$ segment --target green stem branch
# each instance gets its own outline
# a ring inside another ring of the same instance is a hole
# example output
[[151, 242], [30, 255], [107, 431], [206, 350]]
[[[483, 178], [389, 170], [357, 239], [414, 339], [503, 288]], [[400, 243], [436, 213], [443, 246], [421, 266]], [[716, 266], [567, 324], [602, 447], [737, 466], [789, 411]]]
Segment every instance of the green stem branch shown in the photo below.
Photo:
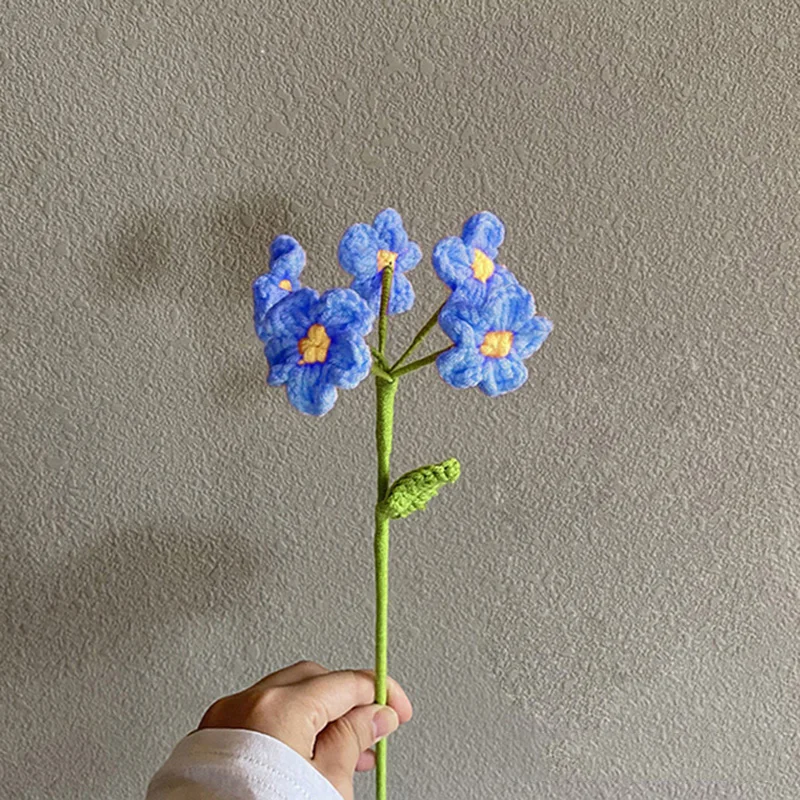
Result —
[[436, 311], [420, 330], [404, 353], [400, 357], [390, 369], [393, 373], [411, 354], [426, 337], [437, 323], [439, 314], [444, 306], [444, 302]]
[[393, 369], [391, 373], [394, 379], [411, 372], [426, 366], [436, 360], [438, 356], [450, 350], [454, 345], [449, 346], [434, 352], [423, 358], [417, 360], [398, 369]]
[[375, 363], [373, 363], [371, 373], [379, 377], [388, 382], [392, 382], [394, 379], [390, 374], [380, 367]]
[[[398, 384], [396, 380], [390, 383], [377, 376], [376, 380], [377, 398], [377, 422], [376, 429], [378, 464], [377, 500], [375, 511], [375, 533], [374, 546], [376, 590], [375, 667], [375, 703], [387, 704], [388, 647], [388, 586], [389, 564], [389, 519], [380, 510], [381, 504], [387, 497], [390, 484], [390, 458], [392, 443], [394, 402]], [[387, 773], [386, 750], [387, 741], [383, 739], [375, 745], [377, 767], [376, 800], [386, 800], [386, 777]]]
[[390, 365], [385, 357], [378, 349], [374, 347], [370, 347], [373, 358], [384, 371], [388, 373], [390, 369]]

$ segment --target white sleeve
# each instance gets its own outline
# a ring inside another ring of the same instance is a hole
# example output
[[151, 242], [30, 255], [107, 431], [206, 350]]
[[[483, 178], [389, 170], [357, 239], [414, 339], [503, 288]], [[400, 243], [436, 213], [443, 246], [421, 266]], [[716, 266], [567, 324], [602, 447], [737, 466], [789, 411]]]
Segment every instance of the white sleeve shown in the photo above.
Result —
[[148, 787], [146, 800], [342, 800], [342, 796], [325, 777], [298, 753], [282, 742], [270, 736], [249, 730], [208, 728], [193, 732], [178, 743], [165, 763], [153, 777]]

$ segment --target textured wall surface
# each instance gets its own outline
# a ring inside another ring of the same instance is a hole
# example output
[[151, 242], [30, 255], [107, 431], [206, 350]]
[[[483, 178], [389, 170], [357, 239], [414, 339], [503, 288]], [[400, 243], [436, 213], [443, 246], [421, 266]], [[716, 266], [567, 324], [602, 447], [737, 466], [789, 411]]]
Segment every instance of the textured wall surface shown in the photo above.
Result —
[[[6, 0], [0, 13], [1, 506], [0, 793], [9, 798], [140, 799], [150, 775], [212, 700], [300, 657], [336, 668], [372, 665], [373, 387], [367, 381], [321, 419], [302, 418], [265, 380], [266, 364], [251, 325], [250, 281], [265, 268], [267, 242], [281, 231], [298, 237], [309, 254], [304, 280], [319, 288], [349, 283], [334, 254], [344, 227], [394, 205], [427, 255], [412, 275], [419, 301], [389, 331], [395, 355], [446, 295], [427, 258], [434, 243], [479, 209], [493, 209], [508, 225], [504, 256], [556, 326], [522, 390], [492, 401], [476, 390], [452, 391], [432, 370], [404, 378], [398, 398], [394, 473], [455, 454], [463, 476], [422, 514], [392, 526], [390, 668], [415, 703], [415, 720], [389, 741], [391, 795], [398, 800], [465, 798], [797, 798], [800, 784], [800, 568], [798, 470], [800, 151], [800, 20], [794, 3], [719, 2], [289, 2], [246, 0]], [[373, 776], [361, 775], [360, 796], [371, 797]]]

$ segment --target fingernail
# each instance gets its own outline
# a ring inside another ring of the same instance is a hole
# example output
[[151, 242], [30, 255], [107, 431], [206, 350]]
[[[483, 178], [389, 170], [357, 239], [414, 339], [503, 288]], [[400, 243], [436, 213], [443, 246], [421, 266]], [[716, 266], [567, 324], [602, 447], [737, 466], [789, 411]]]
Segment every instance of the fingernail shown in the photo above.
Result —
[[395, 727], [395, 713], [390, 707], [384, 707], [377, 712], [373, 718], [373, 730], [375, 742], [389, 734]]

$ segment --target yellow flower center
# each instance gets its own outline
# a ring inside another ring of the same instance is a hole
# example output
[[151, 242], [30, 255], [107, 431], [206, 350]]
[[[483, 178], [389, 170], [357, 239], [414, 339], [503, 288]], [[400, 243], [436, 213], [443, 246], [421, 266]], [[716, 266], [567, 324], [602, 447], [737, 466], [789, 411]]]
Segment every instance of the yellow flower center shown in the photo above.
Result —
[[474, 258], [471, 267], [475, 278], [485, 284], [494, 272], [495, 268], [493, 261], [483, 252], [476, 248]]
[[483, 355], [494, 358], [502, 358], [508, 355], [510, 351], [513, 339], [513, 333], [510, 331], [491, 331], [486, 334], [480, 347], [480, 351]]
[[320, 324], [312, 324], [308, 330], [306, 336], [298, 341], [298, 349], [302, 357], [297, 363], [300, 365], [325, 362], [331, 341], [326, 331], [325, 327]]
[[394, 267], [398, 254], [392, 251], [382, 249], [377, 252], [377, 271], [380, 272], [387, 266]]
[[292, 291], [292, 287], [291, 282], [287, 279], [282, 279], [278, 284], [279, 288], [283, 289], [287, 291]]

